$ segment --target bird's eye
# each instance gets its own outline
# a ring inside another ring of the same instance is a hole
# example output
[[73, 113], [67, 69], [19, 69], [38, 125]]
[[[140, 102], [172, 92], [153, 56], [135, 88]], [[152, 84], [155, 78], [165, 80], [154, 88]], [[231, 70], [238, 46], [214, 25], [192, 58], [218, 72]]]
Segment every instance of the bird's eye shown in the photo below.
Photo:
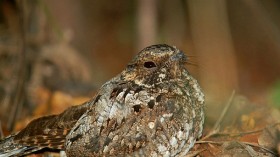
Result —
[[152, 68], [157, 66], [156, 65], [155, 63], [151, 61], [148, 61], [144, 63], [144, 67], [148, 68]]

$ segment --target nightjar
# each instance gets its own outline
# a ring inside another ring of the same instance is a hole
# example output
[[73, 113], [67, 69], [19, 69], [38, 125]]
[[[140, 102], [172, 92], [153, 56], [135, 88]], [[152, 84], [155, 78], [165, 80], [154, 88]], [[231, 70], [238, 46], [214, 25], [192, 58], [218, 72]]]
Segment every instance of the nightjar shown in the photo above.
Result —
[[121, 73], [104, 84], [99, 90], [93, 99], [79, 106], [75, 106], [70, 108], [58, 115], [53, 115], [40, 118], [33, 121], [24, 129], [17, 134], [8, 137], [0, 142], [0, 156], [18, 156], [27, 154], [44, 148], [65, 150], [68, 156], [174, 156], [185, 156], [193, 146], [195, 142], [202, 134], [204, 119], [204, 96], [196, 79], [192, 77], [184, 66], [187, 61], [186, 55], [175, 47], [161, 44], [150, 46], [142, 50], [127, 66]]

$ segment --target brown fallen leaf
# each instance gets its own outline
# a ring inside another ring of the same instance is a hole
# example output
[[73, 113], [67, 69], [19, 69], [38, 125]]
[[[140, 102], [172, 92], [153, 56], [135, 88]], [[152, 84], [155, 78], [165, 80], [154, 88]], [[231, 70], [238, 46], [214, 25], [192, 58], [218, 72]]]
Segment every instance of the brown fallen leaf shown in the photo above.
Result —
[[274, 125], [263, 130], [262, 134], [259, 136], [258, 141], [259, 145], [269, 148], [275, 151], [276, 151], [278, 146], [280, 142], [280, 123], [279, 123], [275, 125]]

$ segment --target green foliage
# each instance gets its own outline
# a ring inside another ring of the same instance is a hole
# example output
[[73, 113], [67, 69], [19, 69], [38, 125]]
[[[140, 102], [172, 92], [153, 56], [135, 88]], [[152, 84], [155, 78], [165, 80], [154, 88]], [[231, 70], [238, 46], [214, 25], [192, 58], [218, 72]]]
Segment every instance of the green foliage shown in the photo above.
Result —
[[280, 80], [279, 80], [273, 85], [270, 95], [271, 104], [275, 107], [280, 108]]

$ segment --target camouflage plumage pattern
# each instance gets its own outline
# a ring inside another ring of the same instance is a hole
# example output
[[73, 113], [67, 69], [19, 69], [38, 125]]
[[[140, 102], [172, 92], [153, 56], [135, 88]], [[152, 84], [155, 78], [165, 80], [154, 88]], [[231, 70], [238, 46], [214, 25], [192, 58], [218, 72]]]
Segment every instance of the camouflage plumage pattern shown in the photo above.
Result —
[[[38, 149], [46, 147], [50, 148], [66, 150], [67, 156], [176, 156], [184, 156], [193, 146], [197, 138], [201, 137], [204, 120], [203, 104], [204, 106], [204, 96], [197, 82], [189, 73], [184, 66], [187, 58], [184, 53], [174, 47], [163, 44], [161, 45], [153, 45], [142, 50], [127, 66], [121, 73], [103, 85], [92, 100], [80, 106], [71, 108], [59, 115], [44, 117], [31, 122], [25, 129], [16, 135], [12, 141], [23, 148], [28, 147], [34, 149]], [[2, 148], [0, 143], [0, 154]], [[31, 133], [31, 129], [36, 131]]]

